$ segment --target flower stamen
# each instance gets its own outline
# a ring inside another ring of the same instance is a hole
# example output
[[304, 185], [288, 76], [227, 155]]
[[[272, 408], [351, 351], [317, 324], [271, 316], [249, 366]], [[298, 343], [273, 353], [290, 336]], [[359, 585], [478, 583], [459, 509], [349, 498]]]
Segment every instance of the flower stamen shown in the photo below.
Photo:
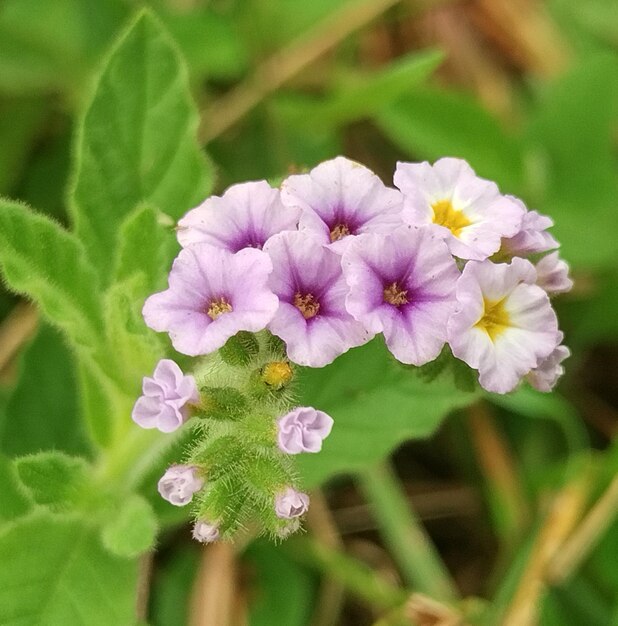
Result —
[[320, 307], [319, 303], [311, 293], [303, 295], [299, 292], [297, 292], [294, 297], [294, 306], [299, 309], [305, 319], [310, 319], [314, 317], [318, 314]]
[[383, 297], [385, 302], [394, 306], [398, 307], [408, 303], [409, 301], [407, 295], [409, 290], [405, 289], [402, 289], [397, 282], [394, 282], [383, 289]]
[[351, 234], [349, 227], [345, 223], [340, 223], [335, 225], [330, 232], [330, 239], [331, 243], [338, 241], [346, 236]]
[[435, 202], [431, 205], [434, 214], [433, 218], [433, 222], [450, 230], [455, 237], [458, 237], [463, 229], [472, 223], [462, 211], [453, 207], [452, 202], [448, 199]]
[[475, 326], [485, 331], [493, 342], [506, 330], [511, 326], [510, 317], [505, 306], [505, 298], [501, 300], [495, 301], [484, 300], [484, 312], [481, 318]]
[[224, 296], [217, 300], [213, 300], [210, 304], [206, 312], [210, 318], [214, 321], [223, 314], [230, 312], [234, 309]]

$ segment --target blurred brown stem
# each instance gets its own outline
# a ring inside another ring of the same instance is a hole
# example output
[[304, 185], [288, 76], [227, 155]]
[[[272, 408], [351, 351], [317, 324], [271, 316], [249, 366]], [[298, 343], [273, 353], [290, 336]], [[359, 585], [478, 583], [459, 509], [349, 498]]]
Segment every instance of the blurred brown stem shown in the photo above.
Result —
[[548, 579], [551, 584], [557, 585], [563, 583], [573, 574], [602, 537], [605, 532], [615, 519], [618, 514], [618, 475], [611, 482], [607, 489], [564, 544], [551, 563], [548, 572]]
[[[330, 14], [303, 35], [261, 63], [249, 77], [205, 111], [202, 116], [203, 122], [200, 131], [200, 142], [206, 143], [221, 135], [246, 115], [270, 94], [276, 90], [351, 34], [364, 26], [403, 0], [353, 0]], [[414, 6], [419, 10], [447, 0], [426, 0], [414, 2]]]
[[540, 598], [546, 584], [549, 565], [556, 556], [579, 519], [586, 500], [588, 476], [585, 474], [563, 488], [554, 499], [550, 510], [532, 548], [528, 562], [504, 619], [501, 623], [502, 626], [535, 626], [538, 622], [538, 612], [540, 604]]
[[529, 515], [529, 510], [518, 478], [514, 460], [508, 446], [496, 427], [495, 422], [488, 405], [482, 401], [471, 406], [468, 410], [468, 422], [478, 461], [488, 485], [490, 500], [490, 506], [495, 528], [500, 536], [508, 545], [512, 545], [524, 528]]
[[25, 342], [29, 340], [34, 334], [36, 330], [38, 322], [38, 312], [34, 305], [25, 301], [18, 303], [5, 319], [0, 326], [0, 372], [6, 368]]

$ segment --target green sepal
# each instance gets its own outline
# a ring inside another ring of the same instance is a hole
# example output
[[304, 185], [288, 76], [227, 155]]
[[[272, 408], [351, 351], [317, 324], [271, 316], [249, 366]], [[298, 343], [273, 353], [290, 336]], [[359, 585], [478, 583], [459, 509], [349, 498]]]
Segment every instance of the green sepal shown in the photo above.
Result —
[[251, 459], [251, 463], [246, 467], [246, 477], [254, 492], [259, 498], [263, 498], [269, 501], [273, 498], [276, 493], [286, 486], [292, 486], [295, 481], [295, 477], [290, 468], [283, 455], [274, 453], [269, 453], [257, 455]]
[[14, 463], [19, 480], [31, 500], [36, 504], [46, 506], [55, 511], [61, 511], [71, 508], [88, 497], [88, 487], [90, 480], [89, 466], [84, 459], [69, 456], [59, 452], [42, 452], [35, 454], [15, 459]]
[[259, 353], [259, 344], [257, 339], [254, 334], [246, 331], [241, 331], [229, 339], [224, 346], [220, 349], [219, 353], [224, 362], [230, 365], [240, 367], [248, 365]]
[[197, 448], [191, 456], [190, 462], [202, 468], [202, 472], [208, 482], [215, 481], [233, 472], [240, 473], [240, 466], [246, 465], [250, 460], [250, 452], [246, 446], [236, 437], [231, 435], [225, 435], [212, 440], [202, 447]]
[[250, 512], [250, 503], [246, 484], [239, 475], [229, 473], [224, 477], [220, 478], [213, 483], [209, 483], [208, 489], [196, 508], [196, 519], [218, 524], [220, 534], [229, 536], [241, 528], [244, 522], [248, 521]]
[[197, 414], [201, 418], [223, 420], [238, 420], [244, 416], [249, 408], [249, 403], [247, 398], [239, 391], [232, 387], [202, 387], [201, 392], [201, 402]]

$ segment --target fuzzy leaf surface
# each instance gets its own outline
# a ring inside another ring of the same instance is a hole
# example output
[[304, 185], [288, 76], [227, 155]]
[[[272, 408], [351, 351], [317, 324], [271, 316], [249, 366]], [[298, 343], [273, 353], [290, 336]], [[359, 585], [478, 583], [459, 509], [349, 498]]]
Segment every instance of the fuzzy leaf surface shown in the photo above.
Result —
[[116, 248], [118, 232], [125, 216], [142, 201], [148, 201], [175, 219], [207, 196], [212, 186], [213, 171], [196, 140], [198, 115], [190, 96], [186, 70], [173, 42], [158, 21], [147, 12], [142, 12], [116, 43], [104, 66], [91, 102], [87, 109], [79, 127], [70, 206], [77, 233], [86, 245], [91, 258], [103, 277], [110, 277], [109, 253]]
[[36, 624], [40, 626], [57, 626], [61, 624], [76, 626], [103, 626], [133, 624], [135, 620], [134, 612], [137, 577], [137, 561], [114, 557], [103, 549], [95, 529], [83, 518], [73, 515], [58, 515], [43, 511], [38, 511], [0, 528], [0, 561], [11, 566], [0, 568], [0, 623], [9, 626]]

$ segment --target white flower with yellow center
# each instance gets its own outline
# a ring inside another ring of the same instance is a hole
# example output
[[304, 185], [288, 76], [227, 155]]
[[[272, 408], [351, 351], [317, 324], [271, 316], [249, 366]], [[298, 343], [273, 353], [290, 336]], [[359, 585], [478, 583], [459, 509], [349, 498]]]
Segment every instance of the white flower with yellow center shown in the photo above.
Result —
[[536, 272], [533, 265], [527, 260], [516, 258], [509, 264], [495, 264], [489, 261], [467, 263], [458, 282], [456, 290], [457, 306], [448, 323], [448, 340], [454, 355], [479, 372], [479, 382], [486, 390], [498, 393], [506, 393], [514, 389], [523, 377], [549, 357], [561, 341], [562, 336], [558, 329], [557, 319], [546, 292], [535, 284]]
[[484, 260], [499, 250], [502, 239], [515, 236], [520, 230], [526, 207], [509, 197], [501, 195], [495, 183], [479, 178], [465, 161], [453, 158], [442, 158], [433, 165], [426, 162], [416, 164], [399, 162], [394, 176], [394, 182], [404, 195], [403, 220], [412, 225], [433, 223], [442, 234], [452, 254], [463, 259]]

